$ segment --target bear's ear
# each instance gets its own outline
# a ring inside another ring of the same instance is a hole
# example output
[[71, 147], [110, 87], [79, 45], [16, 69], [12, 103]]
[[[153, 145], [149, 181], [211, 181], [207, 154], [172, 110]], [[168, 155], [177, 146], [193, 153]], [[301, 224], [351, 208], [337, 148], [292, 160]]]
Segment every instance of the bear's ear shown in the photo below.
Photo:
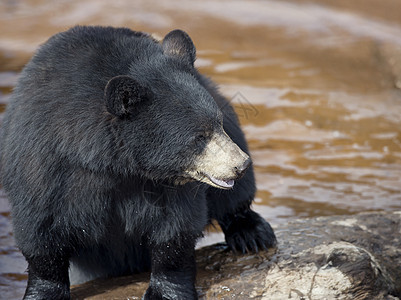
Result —
[[112, 78], [108, 82], [105, 88], [104, 98], [107, 109], [110, 113], [119, 117], [123, 117], [128, 115], [133, 112], [137, 105], [142, 101], [148, 98], [148, 92], [146, 88], [142, 86], [136, 81], [132, 77], [124, 75], [120, 75]]
[[191, 39], [187, 33], [181, 30], [177, 30], [170, 31], [164, 38], [162, 44], [163, 50], [166, 55], [175, 56], [180, 57], [188, 62], [192, 65], [194, 64], [196, 57], [196, 49]]

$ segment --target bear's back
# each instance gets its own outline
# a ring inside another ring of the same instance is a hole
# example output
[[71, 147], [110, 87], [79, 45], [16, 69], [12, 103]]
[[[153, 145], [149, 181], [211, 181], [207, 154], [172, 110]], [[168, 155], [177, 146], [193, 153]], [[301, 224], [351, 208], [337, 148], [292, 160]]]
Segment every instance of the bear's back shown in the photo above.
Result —
[[143, 33], [124, 28], [77, 26], [67, 31], [57, 34], [49, 39], [46, 43], [42, 45], [29, 63], [22, 72], [21, 77], [15, 91], [15, 98], [11, 101], [30, 101], [26, 96], [30, 95], [30, 99], [35, 100], [35, 95], [40, 94], [40, 100], [42, 104], [47, 100], [52, 101], [65, 100], [72, 101], [87, 100], [87, 98], [95, 98], [103, 101], [103, 92], [108, 80], [117, 75], [128, 74], [130, 68], [136, 61], [153, 55], [161, 51], [158, 43], [149, 36]]
[[[8, 104], [3, 120], [1, 136], [1, 161], [2, 175], [10, 177], [16, 172], [20, 174], [26, 173], [28, 169], [37, 169], [41, 166], [44, 172], [49, 161], [68, 159], [81, 165], [96, 161], [96, 165], [106, 161], [103, 156], [112, 155], [112, 149], [105, 141], [111, 141], [109, 123], [103, 97], [106, 84], [114, 76], [128, 74], [130, 68], [135, 67], [135, 61], [148, 58], [161, 52], [161, 45], [146, 34], [123, 28], [77, 26], [67, 31], [55, 35], [42, 45], [22, 72]], [[28, 164], [26, 157], [31, 157]]]

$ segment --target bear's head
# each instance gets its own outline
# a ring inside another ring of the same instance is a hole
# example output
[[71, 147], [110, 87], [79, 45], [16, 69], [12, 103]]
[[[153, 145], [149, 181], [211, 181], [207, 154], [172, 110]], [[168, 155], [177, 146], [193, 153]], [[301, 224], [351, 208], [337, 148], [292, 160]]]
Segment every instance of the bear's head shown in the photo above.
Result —
[[182, 30], [174, 30], [165, 36], [162, 43], [151, 43], [137, 55], [130, 67], [129, 74], [117, 76], [110, 79], [105, 89], [105, 102], [107, 110], [112, 116], [112, 124], [117, 128], [114, 147], [120, 162], [124, 162], [126, 168], [146, 178], [181, 183], [196, 180], [218, 188], [227, 189], [233, 187], [234, 181], [240, 177], [251, 163], [249, 156], [238, 147], [225, 132], [223, 128], [223, 114], [204, 84], [200, 84], [200, 76], [194, 67], [196, 55], [195, 47], [190, 37]]

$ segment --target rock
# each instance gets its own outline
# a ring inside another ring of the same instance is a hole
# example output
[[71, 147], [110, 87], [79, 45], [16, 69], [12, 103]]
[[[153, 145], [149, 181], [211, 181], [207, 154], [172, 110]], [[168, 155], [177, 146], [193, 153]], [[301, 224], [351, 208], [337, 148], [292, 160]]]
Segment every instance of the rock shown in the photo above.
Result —
[[[197, 261], [198, 265], [197, 286], [200, 299], [370, 299], [399, 299], [401, 295], [401, 212], [383, 212], [379, 213], [366, 213], [350, 216], [333, 216], [298, 220], [275, 228], [279, 243], [277, 249], [250, 255], [239, 255], [231, 253], [224, 244], [217, 244], [197, 250]], [[148, 284], [149, 274], [140, 274], [131, 276], [93, 281], [72, 288], [72, 299], [140, 299]]]

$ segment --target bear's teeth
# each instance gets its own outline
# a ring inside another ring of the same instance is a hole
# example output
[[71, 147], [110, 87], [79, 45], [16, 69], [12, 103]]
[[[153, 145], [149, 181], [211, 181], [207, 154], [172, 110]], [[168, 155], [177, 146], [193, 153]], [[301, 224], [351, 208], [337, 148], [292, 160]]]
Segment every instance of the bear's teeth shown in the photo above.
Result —
[[225, 188], [232, 188], [234, 185], [234, 180], [230, 180], [226, 181], [215, 178], [212, 176], [208, 176], [211, 181], [217, 185]]

